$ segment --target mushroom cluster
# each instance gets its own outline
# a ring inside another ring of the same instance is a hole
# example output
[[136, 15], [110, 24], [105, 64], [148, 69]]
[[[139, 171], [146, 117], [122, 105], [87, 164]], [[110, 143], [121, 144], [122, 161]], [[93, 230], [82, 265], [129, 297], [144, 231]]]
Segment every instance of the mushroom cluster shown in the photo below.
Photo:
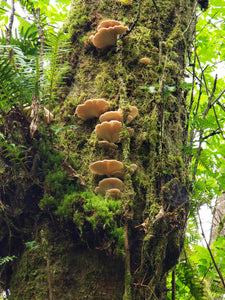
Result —
[[[92, 118], [99, 117], [100, 124], [96, 124], [95, 131], [99, 139], [103, 139], [98, 143], [101, 145], [105, 145], [116, 148], [117, 147], [116, 143], [120, 142], [122, 127], [123, 129], [123, 121], [129, 123], [136, 117], [138, 113], [138, 109], [134, 106], [130, 106], [128, 111], [124, 114], [122, 109], [120, 108], [116, 111], [107, 111], [110, 107], [110, 103], [103, 99], [95, 99], [91, 100], [88, 100], [83, 104], [78, 105], [76, 109], [76, 113], [78, 117], [84, 120], [87, 120]], [[124, 189], [124, 185], [123, 181], [125, 174], [125, 168], [122, 162], [114, 159], [106, 159], [97, 161], [90, 164], [89, 168], [92, 173], [98, 176], [107, 176], [100, 181], [95, 189], [95, 193], [103, 195], [115, 199], [120, 199], [122, 195]], [[138, 165], [134, 164], [131, 164], [129, 170], [132, 175], [135, 171]], [[128, 132], [132, 136], [134, 131], [131, 127], [127, 127]]]
[[113, 20], [105, 20], [101, 22], [97, 28], [97, 32], [95, 35], [91, 35], [89, 39], [93, 44], [96, 48], [102, 49], [111, 46], [115, 45], [117, 40], [118, 36], [125, 33], [128, 29], [128, 27], [123, 26], [119, 21]]

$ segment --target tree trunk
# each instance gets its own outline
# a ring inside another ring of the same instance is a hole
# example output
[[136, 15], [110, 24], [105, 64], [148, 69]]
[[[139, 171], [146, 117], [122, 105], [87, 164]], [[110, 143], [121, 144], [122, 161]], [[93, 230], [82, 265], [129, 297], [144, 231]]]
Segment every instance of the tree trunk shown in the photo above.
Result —
[[213, 215], [212, 223], [211, 228], [210, 239], [210, 243], [211, 243], [216, 240], [217, 237], [220, 236], [225, 236], [224, 216], [225, 214], [225, 193], [223, 193], [219, 196], [218, 196], [216, 201], [214, 210]]
[[[190, 157], [185, 156], [184, 151], [187, 141], [187, 113], [186, 92], [182, 85], [195, 25], [196, 1], [170, 0], [155, 1], [149, 0], [133, 1], [131, 5], [122, 5], [120, 1], [98, 0], [93, 1], [73, 0], [67, 21], [63, 29], [72, 36], [71, 52], [69, 58], [70, 71], [66, 75], [66, 84], [62, 84], [58, 94], [58, 102], [54, 103], [55, 123], [61, 126], [76, 125], [74, 130], [67, 129], [60, 131], [57, 147], [53, 142], [50, 150], [45, 146], [52, 138], [43, 130], [37, 138], [41, 146], [30, 143], [40, 157], [39, 167], [34, 176], [21, 184], [18, 174], [16, 183], [8, 178], [7, 187], [1, 187], [2, 201], [5, 206], [13, 204], [11, 219], [14, 223], [11, 247], [5, 254], [17, 254], [18, 260], [3, 272], [13, 295], [8, 299], [50, 299], [80, 299], [166, 299], [166, 277], [169, 270], [176, 264], [182, 250], [189, 204], [188, 195], [190, 191], [188, 179]], [[79, 221], [74, 219], [83, 213], [84, 191], [88, 191], [89, 200], [102, 177], [92, 175], [89, 169], [90, 163], [108, 158], [120, 160], [125, 165], [124, 187], [120, 207], [120, 215], [113, 215], [114, 221], [124, 232], [124, 246], [118, 247], [119, 237], [112, 238], [110, 225], [97, 223], [96, 228], [91, 220], [95, 220], [99, 210]], [[139, 115], [128, 125], [123, 123], [122, 138], [115, 148], [104, 148], [99, 144], [94, 128], [99, 123], [97, 119], [82, 121], [75, 113], [77, 105], [96, 98], [103, 98], [110, 102], [112, 110], [122, 109], [124, 115], [128, 114], [130, 105], [138, 107]], [[63, 182], [65, 189], [57, 191], [57, 184], [60, 179], [48, 185], [49, 177], [43, 178], [43, 174], [56, 166], [51, 161], [56, 149], [68, 157], [70, 168], [80, 174], [73, 177], [71, 183], [76, 185], [76, 200], [73, 204], [73, 217], [69, 218], [54, 207], [60, 204], [63, 208], [59, 194], [65, 192], [68, 184]], [[90, 35], [95, 34], [99, 23], [106, 19], [114, 19], [120, 21], [126, 26], [135, 25], [130, 33], [114, 46], [98, 50], [89, 40]], [[35, 240], [40, 247], [34, 248], [24, 248], [24, 242]], [[131, 175], [130, 164], [137, 164], [137, 171]], [[134, 133], [131, 138], [126, 127], [133, 127]], [[6, 236], [0, 240], [2, 246], [6, 249]], [[150, 58], [145, 65], [139, 61], [144, 57]], [[7, 217], [2, 222], [7, 233]], [[58, 204], [52, 203], [53, 199], [59, 199]], [[15, 213], [17, 199], [19, 212]], [[38, 206], [40, 199], [41, 203], [41, 211]], [[43, 205], [45, 198], [48, 204]], [[55, 211], [61, 218], [55, 216]]]

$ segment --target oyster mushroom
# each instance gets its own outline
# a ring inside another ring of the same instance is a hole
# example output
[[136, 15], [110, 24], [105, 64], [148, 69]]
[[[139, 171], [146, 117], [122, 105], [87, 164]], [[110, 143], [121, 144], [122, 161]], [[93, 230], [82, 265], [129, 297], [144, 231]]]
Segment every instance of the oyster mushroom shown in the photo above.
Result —
[[106, 160], [97, 161], [93, 163], [89, 166], [89, 168], [94, 174], [99, 175], [105, 175], [109, 177], [114, 177], [123, 178], [125, 173], [123, 169], [123, 163], [114, 159], [104, 159]]
[[103, 99], [89, 99], [84, 102], [84, 104], [77, 105], [76, 112], [75, 112], [78, 116], [80, 118], [83, 120], [85, 120], [93, 118], [98, 117], [104, 112], [108, 110], [110, 106], [109, 102]]
[[105, 20], [101, 22], [97, 28], [97, 33], [93, 36], [91, 36], [90, 40], [94, 45], [95, 47], [100, 49], [105, 48], [109, 46], [115, 45], [118, 37], [118, 35], [125, 33], [128, 29], [128, 27], [123, 26], [119, 21], [111, 20]]

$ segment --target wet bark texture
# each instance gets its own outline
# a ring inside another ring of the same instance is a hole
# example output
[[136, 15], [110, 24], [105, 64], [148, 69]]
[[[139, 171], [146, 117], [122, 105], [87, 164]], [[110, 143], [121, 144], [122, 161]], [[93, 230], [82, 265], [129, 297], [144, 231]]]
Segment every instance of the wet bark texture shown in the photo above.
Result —
[[210, 243], [211, 243], [216, 240], [217, 236], [221, 236], [225, 237], [224, 215], [225, 217], [225, 193], [222, 193], [219, 197], [218, 195], [216, 202], [214, 210], [213, 215], [211, 230], [210, 239]]
[[[29, 132], [24, 131], [28, 126], [23, 118], [18, 121], [18, 128], [28, 149], [25, 168], [21, 165], [16, 168], [4, 159], [4, 169], [8, 170], [7, 180], [1, 188], [1, 226], [2, 230], [0, 242], [1, 250], [0, 256], [18, 255], [16, 262], [2, 269], [2, 276], [6, 287], [10, 287], [12, 294], [11, 299], [49, 299], [49, 291], [53, 299], [140, 299], [166, 299], [166, 273], [175, 265], [182, 250], [189, 204], [188, 198], [189, 190], [189, 157], [185, 156], [183, 151], [187, 138], [187, 106], [185, 97], [186, 91], [182, 86], [186, 64], [188, 63], [195, 24], [195, 1], [172, 0], [152, 1], [148, 0], [134, 1], [131, 5], [125, 6], [119, 1], [89, 1], [73, 0], [64, 29], [72, 37], [71, 52], [67, 58], [70, 68], [66, 76], [66, 82], [58, 91], [58, 102], [54, 104], [55, 123], [61, 126], [76, 125], [78, 129], [72, 132], [61, 131], [57, 146], [52, 144], [52, 149], [41, 149], [37, 144], [52, 139], [48, 131], [43, 130], [35, 138], [36, 143], [29, 139]], [[125, 230], [127, 238], [125, 256], [117, 253], [114, 245], [106, 239], [105, 226], [96, 233], [88, 222], [81, 223], [81, 230], [73, 220], [58, 219], [50, 208], [43, 210], [39, 208], [39, 202], [48, 192], [45, 184], [44, 167], [53, 168], [44, 152], [53, 153], [56, 149], [73, 159], [73, 169], [80, 173], [86, 184], [85, 188], [76, 177], [77, 192], [86, 190], [93, 192], [101, 177], [93, 177], [88, 169], [89, 163], [106, 158], [121, 160], [126, 167], [125, 188], [121, 201], [121, 215], [118, 221]], [[122, 137], [116, 148], [101, 148], [94, 130], [98, 120], [81, 121], [75, 114], [76, 107], [88, 99], [104, 98], [109, 101], [113, 110], [121, 108], [125, 114], [131, 104], [139, 109], [139, 116], [128, 125], [134, 129], [134, 135], [130, 138], [127, 132], [127, 124], [123, 124]], [[133, 30], [115, 46], [105, 49], [96, 49], [89, 40], [90, 35], [95, 33], [98, 25], [103, 19], [116, 19], [129, 27], [135, 22]], [[36, 240], [39, 247], [33, 249], [27, 248], [24, 242]], [[137, 164], [137, 170], [132, 176], [129, 172], [129, 166], [133, 163]], [[149, 57], [149, 64], [141, 64], [140, 59], [144, 57]], [[4, 130], [10, 130], [10, 123], [6, 122]], [[32, 171], [31, 177], [26, 174], [26, 170]]]

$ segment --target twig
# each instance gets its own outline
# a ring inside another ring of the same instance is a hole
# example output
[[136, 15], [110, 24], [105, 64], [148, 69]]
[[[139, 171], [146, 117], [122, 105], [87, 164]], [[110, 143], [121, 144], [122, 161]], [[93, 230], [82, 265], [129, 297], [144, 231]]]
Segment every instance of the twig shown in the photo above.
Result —
[[222, 130], [220, 125], [219, 122], [216, 112], [215, 108], [213, 105], [213, 109], [216, 120], [218, 127], [218, 129], [222, 136], [225, 141], [225, 138], [223, 134], [223, 130]]
[[155, 0], [152, 0], [154, 5], [157, 12], [159, 13], [159, 10], [157, 5], [156, 4]]
[[220, 130], [216, 130], [207, 135], [203, 137], [202, 136], [202, 140], [205, 140], [212, 136], [216, 135], [221, 133]]
[[7, 29], [6, 38], [6, 45], [10, 45], [12, 32], [13, 23], [14, 19], [15, 9], [15, 0], [11, 0], [11, 13], [9, 19], [9, 24]]
[[[215, 100], [218, 98], [218, 101], [221, 96], [222, 96], [222, 92], [213, 102], [211, 102], [212, 97], [213, 98], [216, 87], [217, 79], [217, 75], [215, 76], [214, 85], [211, 93], [210, 95], [207, 87], [207, 95], [209, 96], [208, 99], [208, 103], [205, 109], [205, 110], [202, 115], [202, 120], [204, 121], [206, 117], [206, 116], [211, 108], [216, 102]], [[199, 143], [196, 160], [195, 161], [193, 174], [192, 179], [194, 182], [195, 178], [198, 164], [202, 149], [203, 136], [204, 130], [202, 129], [200, 129], [199, 134]], [[225, 88], [224, 90], [223, 92], [225, 92]], [[204, 72], [203, 70], [202, 72]], [[204, 76], [204, 74], [202, 75]], [[202, 77], [204, 78], [206, 77]]]
[[218, 100], [217, 103], [223, 110], [224, 112], [225, 110], [225, 108]]
[[200, 216], [199, 211], [197, 212], [198, 214], [199, 222], [201, 230], [201, 233], [205, 242], [211, 258], [214, 266], [219, 276], [221, 281], [224, 288], [225, 290], [225, 284], [224, 279], [221, 272], [218, 267], [215, 260], [210, 247], [205, 236], [205, 235], [202, 224]]
[[143, 0], [139, 0], [138, 5], [138, 11], [136, 17], [134, 21], [126, 32], [119, 37], [119, 39], [123, 39], [125, 37], [129, 34], [130, 34], [133, 29], [135, 26], [140, 16], [141, 6], [141, 1]]
[[222, 96], [225, 92], [225, 88], [216, 98], [217, 99], [213, 100], [213, 102], [211, 104], [212, 107], [215, 103], [219, 102], [218, 101]]
[[[198, 3], [198, 1], [195, 1], [195, 3], [192, 14], [192, 17], [183, 33], [183, 36], [189, 29], [191, 24], [194, 19], [196, 20], [197, 19], [196, 16], [196, 10]], [[196, 22], [195, 23], [196, 25]]]
[[199, 66], [201, 70], [202, 75], [204, 82], [207, 95], [209, 96], [209, 92], [206, 80], [204, 73], [204, 72], [208, 66], [206, 66], [203, 70], [202, 68], [200, 60], [198, 56], [197, 52], [196, 50], [196, 55], [198, 62]]

